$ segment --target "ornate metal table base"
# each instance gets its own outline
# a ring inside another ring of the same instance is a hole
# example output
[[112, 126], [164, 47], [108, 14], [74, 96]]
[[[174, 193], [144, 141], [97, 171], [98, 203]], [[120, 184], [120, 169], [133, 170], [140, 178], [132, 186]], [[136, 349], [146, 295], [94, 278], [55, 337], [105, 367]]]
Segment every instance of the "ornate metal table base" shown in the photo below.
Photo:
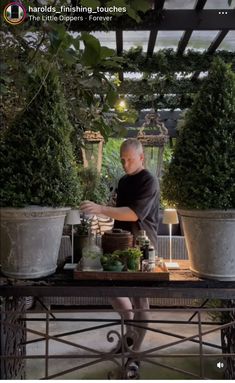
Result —
[[[224, 323], [231, 322], [233, 322], [233, 324], [231, 323], [231, 326], [223, 328], [221, 331], [221, 341], [223, 353], [228, 354], [235, 354], [235, 300], [231, 300], [226, 303], [226, 306], [231, 308], [233, 310], [227, 312], [222, 316], [222, 320]], [[224, 376], [226, 380], [231, 379], [235, 379], [235, 357], [233, 356], [227, 358], [226, 367]]]
[[[207, 358], [214, 358], [215, 362], [221, 360], [225, 367], [224, 374], [227, 379], [235, 379], [235, 310], [233, 301], [222, 301], [221, 307], [213, 308], [209, 307], [185, 308], [153, 308], [150, 312], [183, 312], [189, 314], [187, 320], [174, 320], [124, 321], [124, 319], [104, 319], [103, 313], [111, 310], [96, 310], [98, 318], [81, 318], [80, 312], [85, 312], [81, 309], [74, 310], [77, 314], [76, 318], [72, 318], [68, 311], [63, 311], [63, 317], [59, 316], [57, 311], [52, 311], [48, 309], [33, 311], [33, 317], [28, 310], [26, 317], [25, 298], [5, 298], [2, 303], [1, 316], [1, 379], [25, 379], [25, 360], [35, 358], [44, 359], [44, 370], [43, 375], [36, 378], [41, 379], [53, 379], [75, 371], [79, 371], [89, 366], [98, 365], [102, 362], [113, 362], [112, 371], [107, 373], [107, 379], [130, 379], [128, 366], [134, 360], [141, 361], [141, 365], [147, 363], [152, 366], [160, 366], [166, 369], [166, 378], [168, 369], [184, 374], [185, 378], [207, 379], [205, 369]], [[163, 334], [169, 342], [136, 353], [126, 345], [125, 335], [125, 324], [131, 324], [132, 328], [146, 327], [149, 334]], [[104, 328], [108, 330], [103, 343], [109, 342], [112, 347], [118, 340], [122, 347], [122, 351], [120, 355], [115, 354], [115, 350], [104, 351], [86, 346], [68, 337], [77, 334], [82, 334], [80, 339], [84, 339], [86, 332], [97, 331]], [[199, 367], [197, 374], [168, 364], [168, 360], [172, 356], [178, 358], [198, 357]], [[50, 326], [53, 322], [90, 322], [87, 327], [52, 335]], [[59, 365], [58, 360], [72, 358], [80, 363], [64, 370], [51, 373], [50, 366], [53, 362]], [[175, 353], [170, 351], [172, 347], [183, 345], [187, 342], [198, 345], [198, 353], [191, 354], [185, 353]], [[26, 354], [26, 346], [41, 341], [45, 342], [45, 353], [36, 355]], [[212, 344], [205, 339], [210, 333], [222, 331], [222, 345]], [[51, 352], [51, 343], [57, 342], [63, 346], [71, 347], [71, 352], [64, 354]], [[45, 321], [45, 332], [39, 331], [26, 326], [27, 321], [41, 321]], [[197, 333], [187, 336], [177, 328], [183, 325], [197, 325]], [[219, 320], [213, 322], [204, 318], [204, 313], [220, 313]], [[175, 328], [174, 333], [160, 329], [162, 323], [174, 324]], [[141, 374], [141, 367], [131, 378], [145, 378]], [[26, 333], [35, 335], [37, 339], [26, 341]], [[213, 353], [208, 353], [204, 346], [213, 348]], [[41, 312], [45, 313], [45, 317], [35, 316]], [[166, 358], [164, 363], [159, 363], [159, 358]], [[112, 328], [118, 325], [119, 331]]]
[[26, 330], [25, 323], [22, 319], [26, 308], [26, 301], [24, 297], [20, 298], [1, 298], [1, 309], [0, 316], [1, 320], [0, 327], [1, 341], [0, 345], [1, 357], [1, 379], [12, 379], [16, 380], [25, 378], [25, 363], [26, 349], [25, 345], [26, 337]]

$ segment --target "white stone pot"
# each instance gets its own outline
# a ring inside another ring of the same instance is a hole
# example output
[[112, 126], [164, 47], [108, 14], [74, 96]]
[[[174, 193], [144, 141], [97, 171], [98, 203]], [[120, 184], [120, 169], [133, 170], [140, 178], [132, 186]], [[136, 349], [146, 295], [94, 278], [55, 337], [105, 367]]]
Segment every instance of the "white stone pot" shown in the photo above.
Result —
[[190, 268], [193, 273], [199, 277], [224, 281], [235, 281], [235, 209], [227, 210], [185, 210], [179, 209], [178, 211], [181, 217], [190, 263]]
[[2, 208], [0, 212], [1, 214], [1, 257], [2, 273], [10, 277], [19, 279], [30, 278], [37, 278], [49, 275], [55, 272], [57, 265], [57, 260], [65, 217], [67, 212], [71, 208], [57, 208], [34, 206], [30, 206], [26, 208]]

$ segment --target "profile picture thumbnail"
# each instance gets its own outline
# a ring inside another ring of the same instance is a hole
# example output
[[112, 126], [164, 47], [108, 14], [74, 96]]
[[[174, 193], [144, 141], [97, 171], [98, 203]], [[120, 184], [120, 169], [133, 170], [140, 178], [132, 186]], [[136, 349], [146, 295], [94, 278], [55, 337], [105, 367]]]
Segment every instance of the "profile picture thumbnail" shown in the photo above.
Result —
[[3, 14], [5, 21], [12, 25], [16, 25], [20, 24], [25, 20], [26, 16], [26, 11], [25, 7], [21, 4], [16, 2], [12, 2], [12, 3], [7, 4], [5, 8], [4, 7], [4, 12]]

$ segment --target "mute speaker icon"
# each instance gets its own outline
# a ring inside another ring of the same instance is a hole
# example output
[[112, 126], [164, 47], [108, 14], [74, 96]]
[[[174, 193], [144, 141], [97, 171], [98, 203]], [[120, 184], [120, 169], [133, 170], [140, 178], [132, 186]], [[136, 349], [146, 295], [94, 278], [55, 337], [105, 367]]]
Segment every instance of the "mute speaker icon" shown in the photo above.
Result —
[[223, 368], [224, 367], [224, 363], [222, 362], [217, 362], [217, 364], [216, 364], [218, 368]]

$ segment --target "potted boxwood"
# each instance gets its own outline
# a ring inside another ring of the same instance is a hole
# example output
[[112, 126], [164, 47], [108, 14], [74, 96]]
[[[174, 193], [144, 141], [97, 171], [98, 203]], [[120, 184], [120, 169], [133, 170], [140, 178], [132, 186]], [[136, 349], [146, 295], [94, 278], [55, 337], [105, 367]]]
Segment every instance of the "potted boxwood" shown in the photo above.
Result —
[[220, 280], [235, 280], [235, 192], [235, 75], [229, 66], [219, 59], [215, 59], [212, 65], [204, 84], [195, 99], [191, 109], [187, 112], [184, 125], [181, 129], [175, 146], [172, 160], [163, 177], [162, 188], [163, 197], [168, 200], [169, 205], [177, 207], [181, 217], [192, 271], [198, 276]]
[[48, 74], [42, 69], [38, 68], [37, 72], [33, 75], [29, 89], [29, 95], [26, 107], [7, 130], [1, 140], [2, 163], [0, 180], [2, 185], [1, 196], [1, 253], [2, 272], [8, 276], [18, 278], [35, 278], [47, 275], [55, 271], [65, 215], [69, 208], [65, 206], [75, 205], [79, 196], [79, 187], [76, 168], [70, 140], [71, 126], [68, 119], [65, 101], [55, 69], [51, 69]]

